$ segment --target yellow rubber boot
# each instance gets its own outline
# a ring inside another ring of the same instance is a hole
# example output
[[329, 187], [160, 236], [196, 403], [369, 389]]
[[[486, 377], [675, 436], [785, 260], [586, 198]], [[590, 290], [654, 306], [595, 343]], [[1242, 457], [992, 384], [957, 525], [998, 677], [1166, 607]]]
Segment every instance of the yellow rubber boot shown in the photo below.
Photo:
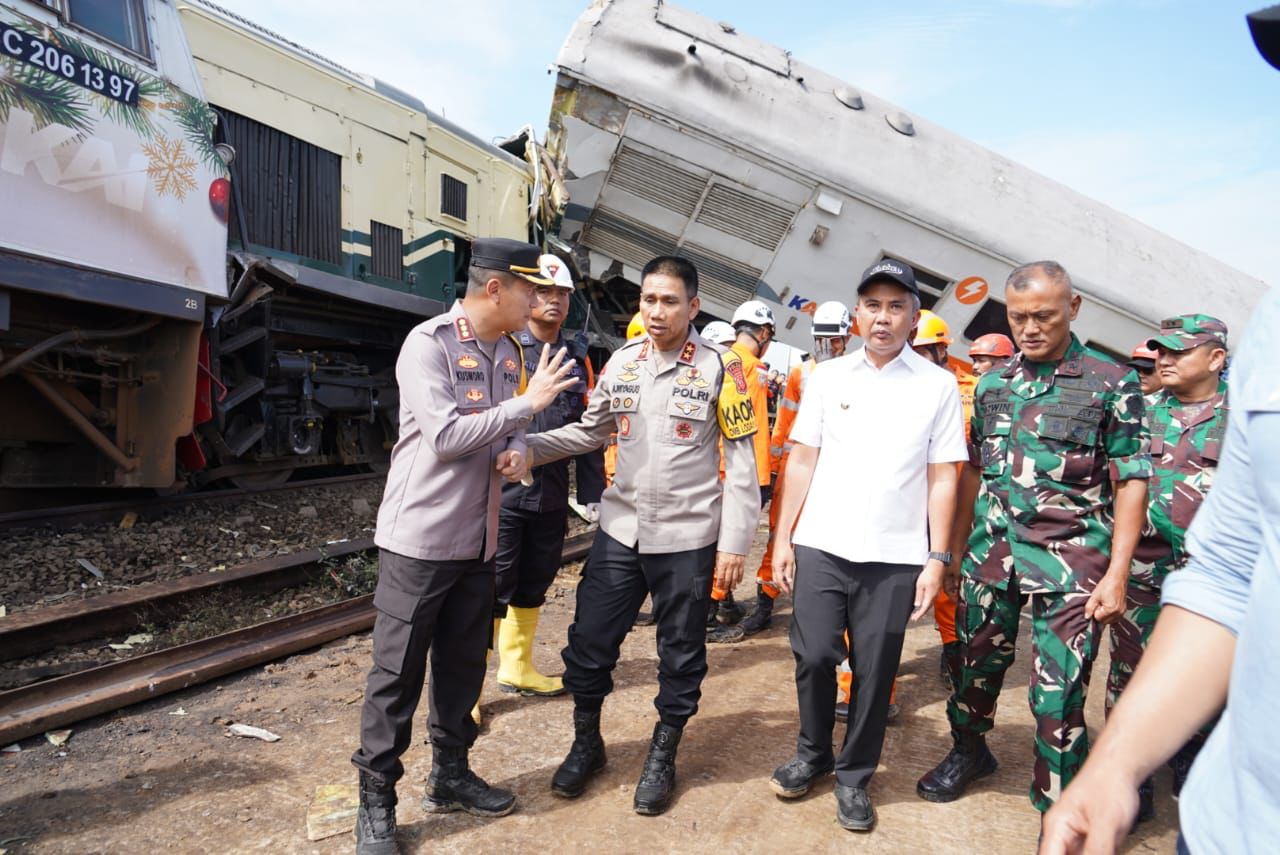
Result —
[[[493, 640], [497, 638], [501, 619], [495, 618], [494, 621], [490, 646], [486, 653], [486, 674], [490, 655], [493, 649]], [[471, 718], [478, 727], [482, 725], [482, 715], [480, 705], [480, 699], [478, 698], [471, 712]]]
[[500, 690], [510, 693], [519, 693], [523, 695], [554, 696], [562, 694], [565, 690], [560, 677], [547, 677], [537, 671], [532, 660], [534, 638], [539, 619], [540, 608], [519, 608], [509, 605], [506, 617], [501, 621], [498, 633], [498, 646], [499, 658], [498, 681]]

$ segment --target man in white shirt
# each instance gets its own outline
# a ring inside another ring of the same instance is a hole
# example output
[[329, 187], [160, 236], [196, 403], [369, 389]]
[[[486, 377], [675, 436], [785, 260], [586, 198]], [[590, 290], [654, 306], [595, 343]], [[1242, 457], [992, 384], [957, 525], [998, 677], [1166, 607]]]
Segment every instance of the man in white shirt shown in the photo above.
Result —
[[[907, 347], [921, 306], [913, 270], [901, 262], [886, 258], [863, 273], [856, 313], [865, 344], [860, 350], [818, 365], [811, 376], [790, 436], [794, 444], [787, 467], [774, 549], [774, 579], [794, 597], [791, 631], [801, 723], [796, 756], [775, 771], [770, 784], [779, 797], [796, 798], [807, 793], [816, 779], [835, 770], [838, 822], [847, 830], [870, 831], [876, 817], [865, 789], [880, 759], [892, 681], [897, 669], [907, 622], [925, 614], [941, 586], [956, 498], [957, 462], [967, 459], [959, 396], [953, 375]], [[856, 690], [841, 751], [834, 757], [832, 742], [837, 666], [844, 657], [846, 628]]]

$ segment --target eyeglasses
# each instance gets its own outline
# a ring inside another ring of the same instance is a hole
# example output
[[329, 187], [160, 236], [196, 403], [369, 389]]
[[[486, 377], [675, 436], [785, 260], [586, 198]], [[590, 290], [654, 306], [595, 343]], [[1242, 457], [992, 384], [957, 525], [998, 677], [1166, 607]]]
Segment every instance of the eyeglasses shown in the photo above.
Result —
[[1135, 367], [1135, 371], [1142, 376], [1150, 376], [1155, 374], [1155, 368]]

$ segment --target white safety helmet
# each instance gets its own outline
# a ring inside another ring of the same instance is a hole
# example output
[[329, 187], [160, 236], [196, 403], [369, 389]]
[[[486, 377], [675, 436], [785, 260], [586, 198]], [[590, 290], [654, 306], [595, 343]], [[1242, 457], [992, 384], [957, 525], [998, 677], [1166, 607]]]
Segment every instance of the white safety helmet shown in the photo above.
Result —
[[727, 345], [732, 344], [736, 338], [736, 333], [734, 329], [730, 324], [717, 320], [706, 323], [701, 332], [702, 337], [715, 343]]
[[574, 291], [574, 285], [569, 268], [557, 255], [546, 253], [540, 256], [539, 260], [540, 274], [542, 278], [552, 280], [556, 287]]
[[827, 337], [839, 337], [848, 336], [852, 328], [852, 318], [850, 312], [846, 306], [838, 301], [827, 301], [817, 306], [812, 319], [812, 334], [814, 338]]
[[732, 326], [736, 328], [740, 323], [748, 323], [756, 326], [776, 328], [774, 316], [769, 307], [759, 300], [750, 300], [740, 305], [735, 311], [731, 320]]

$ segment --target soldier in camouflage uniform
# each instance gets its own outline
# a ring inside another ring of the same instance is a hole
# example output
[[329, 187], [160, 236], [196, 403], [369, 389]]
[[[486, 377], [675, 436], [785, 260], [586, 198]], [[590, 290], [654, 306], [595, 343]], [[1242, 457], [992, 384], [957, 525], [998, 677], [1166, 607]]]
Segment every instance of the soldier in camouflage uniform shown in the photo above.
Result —
[[[1157, 354], [1155, 366], [1165, 387], [1146, 398], [1146, 417], [1151, 436], [1153, 476], [1149, 486], [1147, 517], [1135, 555], [1127, 592], [1125, 614], [1111, 626], [1111, 665], [1107, 686], [1106, 707], [1108, 715], [1131, 676], [1147, 644], [1159, 613], [1162, 584], [1166, 576], [1186, 564], [1186, 531], [1213, 482], [1227, 425], [1227, 385], [1220, 379], [1227, 352], [1227, 326], [1209, 315], [1192, 314], [1173, 317], [1161, 323], [1161, 335], [1144, 343]], [[1202, 740], [1193, 740], [1172, 760], [1176, 796]], [[1140, 787], [1139, 822], [1150, 818], [1153, 812], [1153, 793], [1150, 778]]]
[[1083, 708], [1101, 627], [1122, 615], [1129, 566], [1140, 531], [1151, 468], [1141, 394], [1135, 372], [1084, 346], [1069, 330], [1080, 304], [1065, 270], [1055, 262], [1037, 262], [1014, 270], [1005, 289], [1009, 322], [1021, 352], [1003, 369], [986, 373], [977, 387], [969, 443], [969, 464], [962, 473], [955, 551], [962, 554], [957, 626], [966, 650], [958, 687], [947, 704], [955, 747], [945, 759], [918, 782], [917, 793], [928, 801], [948, 802], [959, 798], [970, 781], [993, 772], [998, 764], [985, 745], [1006, 670], [1013, 663], [1021, 606], [1031, 598], [1034, 667], [1029, 694], [1037, 725], [1031, 801], [1041, 811], [1047, 810], [1083, 763], [1089, 746]]

